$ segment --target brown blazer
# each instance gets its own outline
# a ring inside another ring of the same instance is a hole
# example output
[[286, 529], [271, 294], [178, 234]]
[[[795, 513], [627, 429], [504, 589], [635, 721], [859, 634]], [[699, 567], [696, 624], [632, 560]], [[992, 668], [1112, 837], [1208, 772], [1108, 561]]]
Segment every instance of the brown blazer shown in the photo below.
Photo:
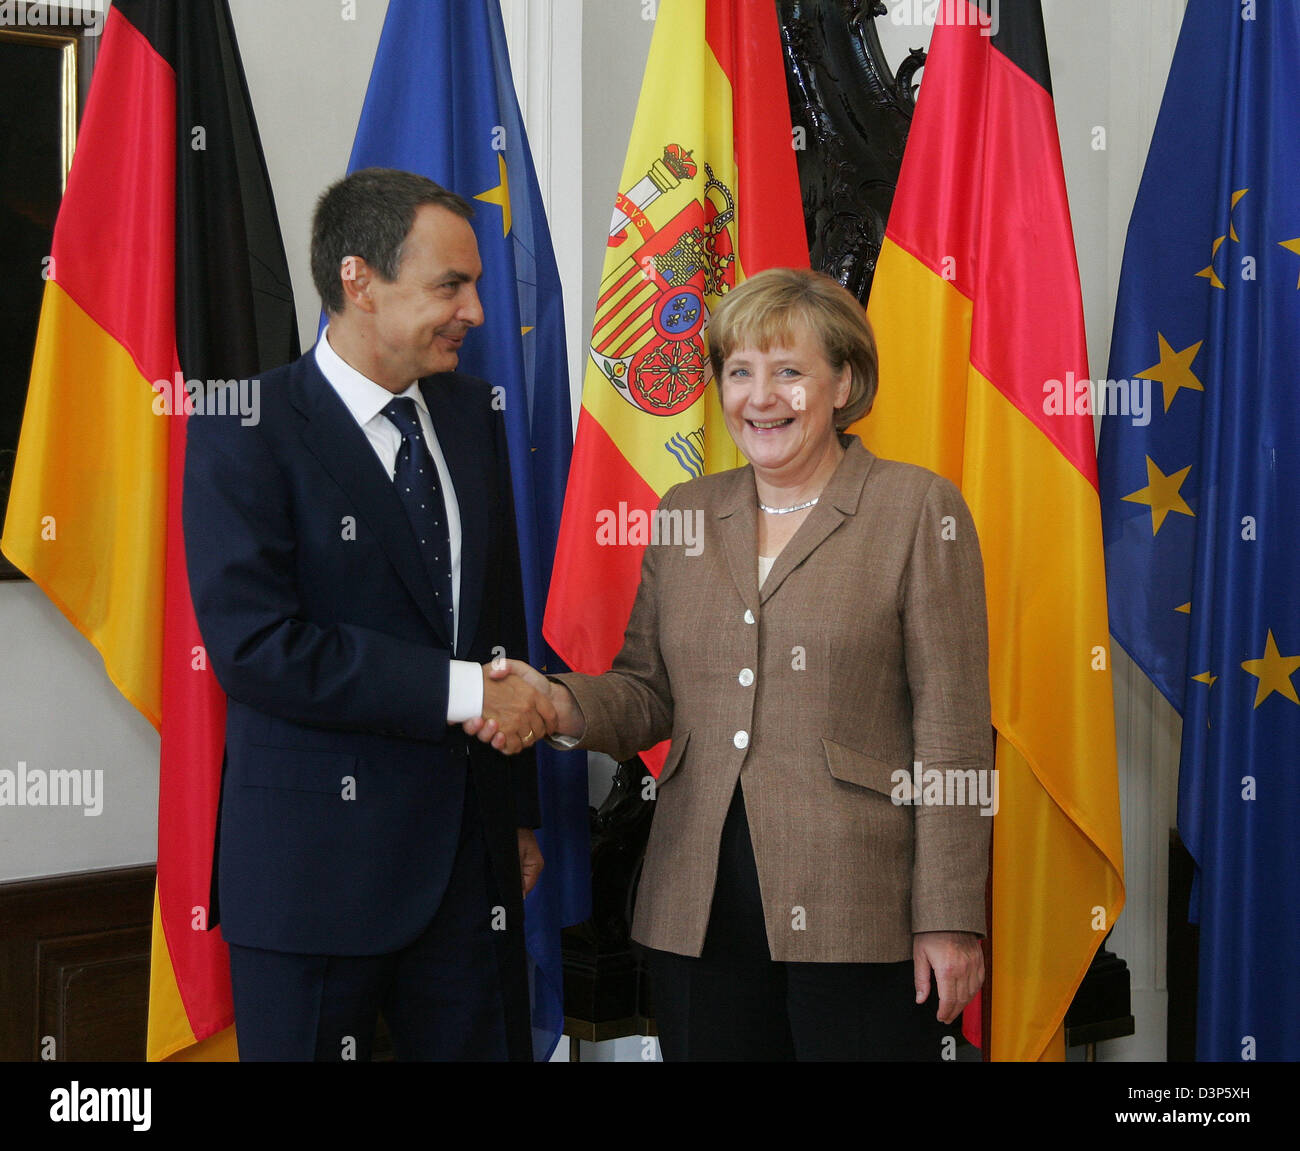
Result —
[[665, 495], [660, 509], [692, 515], [703, 527], [701, 547], [648, 545], [623, 647], [608, 674], [557, 676], [572, 690], [588, 721], [581, 745], [624, 759], [670, 736], [635, 912], [633, 938], [650, 947], [695, 957], [702, 951], [715, 881], [721, 829], [738, 777], [743, 789], [772, 959], [780, 961], [893, 962], [912, 958], [912, 933], [933, 930], [983, 932], [990, 824], [974, 803], [906, 804], [917, 759], [933, 784], [932, 771], [991, 772], [993, 764], [983, 570], [974, 524], [957, 488], [924, 468], [874, 457], [856, 437], [843, 437], [847, 451], [818, 503], [780, 554], [760, 592], [757, 569], [757, 494], [751, 466], [679, 484]]

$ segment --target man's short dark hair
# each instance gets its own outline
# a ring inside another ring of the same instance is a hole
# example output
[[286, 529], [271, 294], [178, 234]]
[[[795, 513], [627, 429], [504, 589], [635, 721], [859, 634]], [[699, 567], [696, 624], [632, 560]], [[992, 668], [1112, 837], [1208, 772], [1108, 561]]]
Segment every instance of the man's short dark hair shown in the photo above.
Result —
[[474, 210], [465, 199], [416, 173], [384, 168], [360, 169], [329, 187], [318, 200], [313, 219], [311, 247], [311, 268], [315, 286], [328, 313], [337, 314], [343, 310], [344, 298], [340, 275], [342, 261], [349, 256], [361, 257], [383, 279], [390, 282], [398, 277], [405, 238], [410, 232], [418, 208], [425, 204], [437, 205], [468, 221]]

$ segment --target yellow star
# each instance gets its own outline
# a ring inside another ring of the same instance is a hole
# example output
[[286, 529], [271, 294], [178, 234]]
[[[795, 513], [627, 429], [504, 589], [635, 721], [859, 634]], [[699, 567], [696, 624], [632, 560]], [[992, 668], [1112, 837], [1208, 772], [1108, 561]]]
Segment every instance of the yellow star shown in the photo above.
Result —
[[473, 197], [484, 202], [496, 204], [501, 207], [503, 215], [503, 236], [508, 236], [510, 231], [512, 219], [506, 163], [503, 154], [498, 153], [499, 169], [499, 184], [495, 187]]
[[1241, 189], [1234, 192], [1231, 199], [1230, 212], [1229, 238], [1235, 242], [1239, 241], [1239, 237], [1235, 231], [1235, 226], [1232, 221], [1231, 217], [1231, 213], [1243, 196], [1247, 193], [1249, 189]]
[[1164, 475], [1151, 458], [1147, 455], [1148, 486], [1124, 497], [1123, 500], [1151, 506], [1153, 535], [1157, 534], [1167, 514], [1176, 512], [1190, 516], [1195, 516], [1178, 491], [1191, 469], [1191, 465], [1175, 473]]
[[[1283, 241], [1278, 241], [1279, 245], [1290, 251], [1300, 255], [1300, 236], [1294, 239]], [[1297, 288], [1300, 289], [1300, 278], [1297, 279]]]
[[1164, 403], [1165, 412], [1169, 410], [1172, 400], [1180, 388], [1204, 391], [1204, 387], [1192, 370], [1192, 364], [1204, 341], [1199, 341], [1179, 351], [1174, 350], [1162, 334], [1157, 332], [1160, 357], [1159, 363], [1136, 374], [1140, 377], [1163, 383]]
[[1226, 290], [1225, 285], [1216, 272], [1213, 263], [1219, 249], [1226, 239], [1230, 239], [1235, 242], [1240, 241], [1230, 214], [1239, 202], [1250, 189], [1241, 189], [1233, 192], [1231, 199], [1229, 214], [1229, 235], [1216, 237], [1212, 245], [1211, 263], [1207, 267], [1196, 273], [1196, 276], [1208, 279], [1213, 287]]
[[1188, 602], [1178, 606], [1174, 610], [1177, 612], [1186, 614], [1190, 614], [1191, 608], [1191, 604], [1189, 600]]
[[1211, 263], [1205, 268], [1195, 273], [1196, 277], [1208, 278], [1212, 286], [1221, 289], [1225, 289], [1225, 284], [1218, 276], [1213, 264], [1213, 260], [1219, 248], [1227, 238], [1224, 234], [1216, 237], [1212, 244]]
[[1218, 677], [1207, 671], [1191, 677], [1194, 681], [1204, 683], [1211, 688]]
[[1285, 657], [1279, 653], [1271, 628], [1267, 634], [1265, 653], [1262, 658], [1244, 661], [1241, 668], [1259, 679], [1254, 705], [1256, 709], [1271, 693], [1276, 692], [1283, 695], [1294, 703], [1300, 705], [1300, 699], [1289, 677], [1300, 667], [1300, 655]]
[[525, 335], [533, 330], [535, 326], [529, 325], [521, 327], [521, 337]]

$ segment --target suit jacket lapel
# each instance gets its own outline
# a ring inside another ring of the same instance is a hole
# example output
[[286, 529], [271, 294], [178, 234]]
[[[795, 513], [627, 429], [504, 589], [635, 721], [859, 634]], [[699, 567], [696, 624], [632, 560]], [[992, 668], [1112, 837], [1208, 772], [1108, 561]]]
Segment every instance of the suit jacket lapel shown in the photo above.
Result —
[[[492, 490], [494, 479], [490, 461], [484, 457], [482, 438], [471, 434], [462, 406], [452, 395], [450, 381], [433, 376], [420, 384], [439, 444], [450, 473], [460, 515], [461, 539], [458, 624], [459, 650], [466, 650], [473, 640], [481, 612], [489, 541], [488, 509], [483, 505], [482, 493]], [[516, 525], [510, 524], [505, 529], [513, 533]]]
[[757, 615], [760, 603], [757, 575], [757, 497], [752, 467], [748, 466], [733, 471], [731, 488], [720, 496], [716, 514], [718, 531], [733, 581], [747, 607]]
[[855, 515], [868, 471], [875, 457], [853, 436], [846, 446], [844, 457], [826, 485], [818, 502], [798, 530], [781, 551], [761, 589], [759, 602], [766, 602], [786, 578], [851, 515]]
[[312, 353], [305, 355], [306, 371], [294, 377], [292, 402], [306, 420], [302, 435], [308, 449], [353, 501], [358, 519], [370, 525], [379, 543], [401, 579], [448, 649], [452, 646], [408, 518], [389, 477], [349, 411], [320, 372]]

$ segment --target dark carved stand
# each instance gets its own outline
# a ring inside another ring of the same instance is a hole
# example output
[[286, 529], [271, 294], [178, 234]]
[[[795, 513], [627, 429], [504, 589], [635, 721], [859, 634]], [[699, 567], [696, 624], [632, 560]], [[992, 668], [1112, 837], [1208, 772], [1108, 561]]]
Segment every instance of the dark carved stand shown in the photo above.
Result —
[[646, 781], [654, 780], [638, 757], [618, 765], [611, 790], [599, 809], [590, 812], [593, 916], [584, 923], [563, 930], [565, 1033], [571, 1038], [571, 1058], [577, 1059], [577, 1040], [600, 1041], [628, 1035], [655, 1035], [648, 977], [629, 937], [633, 906], [654, 807], [653, 801], [643, 798]]

